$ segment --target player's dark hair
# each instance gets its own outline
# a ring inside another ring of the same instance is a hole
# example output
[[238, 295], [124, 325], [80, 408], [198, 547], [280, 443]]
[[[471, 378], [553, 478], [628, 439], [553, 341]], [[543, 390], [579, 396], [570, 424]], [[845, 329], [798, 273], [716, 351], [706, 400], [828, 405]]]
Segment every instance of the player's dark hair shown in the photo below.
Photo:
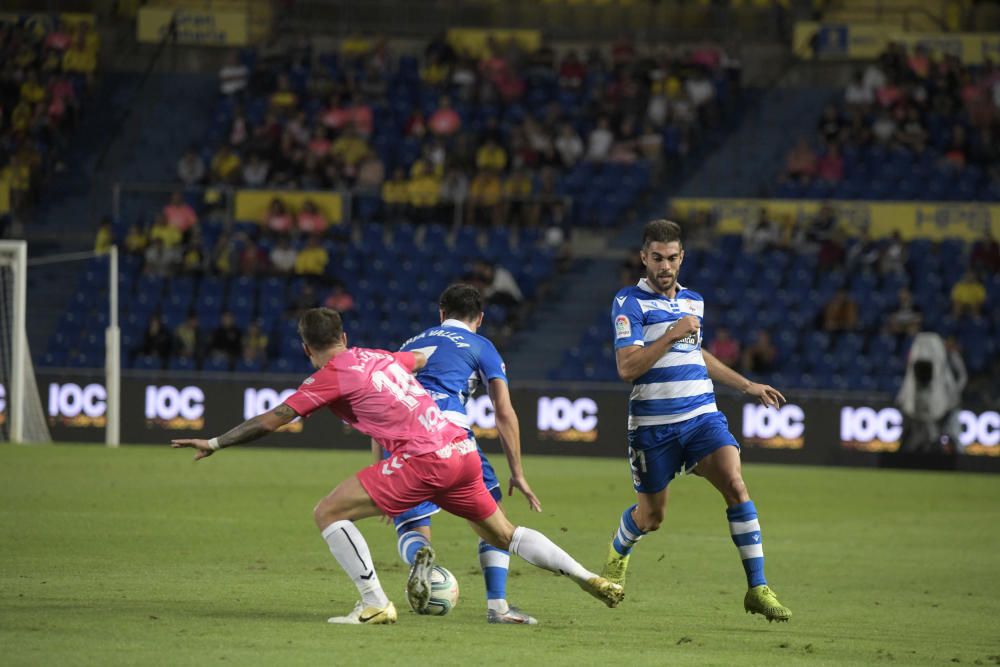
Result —
[[451, 319], [457, 319], [461, 321], [468, 321], [476, 319], [483, 311], [483, 301], [482, 296], [478, 289], [468, 284], [458, 283], [450, 286], [443, 291], [439, 300], [439, 306], [443, 312], [445, 317]]
[[667, 243], [674, 242], [681, 243], [681, 227], [678, 223], [664, 219], [659, 219], [647, 223], [643, 230], [642, 247], [644, 250], [648, 248], [649, 244], [653, 242]]
[[311, 348], [315, 350], [326, 350], [340, 342], [343, 334], [343, 325], [339, 312], [326, 308], [313, 308], [306, 311], [300, 318], [298, 324], [298, 332], [303, 341]]

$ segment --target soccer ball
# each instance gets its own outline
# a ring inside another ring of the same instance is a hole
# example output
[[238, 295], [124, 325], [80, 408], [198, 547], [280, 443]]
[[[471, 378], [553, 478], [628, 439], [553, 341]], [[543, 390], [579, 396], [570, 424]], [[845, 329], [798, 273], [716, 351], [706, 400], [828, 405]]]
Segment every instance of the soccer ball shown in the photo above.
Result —
[[421, 613], [425, 615], [431, 615], [442, 616], [447, 614], [456, 606], [459, 599], [459, 585], [454, 575], [444, 567], [437, 565], [432, 570], [430, 575], [431, 587], [431, 595], [427, 607]]

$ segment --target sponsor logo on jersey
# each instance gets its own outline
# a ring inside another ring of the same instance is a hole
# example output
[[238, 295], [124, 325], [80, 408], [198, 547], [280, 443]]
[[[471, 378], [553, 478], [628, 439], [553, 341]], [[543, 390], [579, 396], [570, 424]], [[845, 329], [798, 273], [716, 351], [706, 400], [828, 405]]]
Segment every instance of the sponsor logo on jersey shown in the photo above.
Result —
[[631, 325], [628, 318], [624, 315], [618, 315], [615, 320], [615, 325], [616, 339], [622, 339], [629, 338], [632, 333]]

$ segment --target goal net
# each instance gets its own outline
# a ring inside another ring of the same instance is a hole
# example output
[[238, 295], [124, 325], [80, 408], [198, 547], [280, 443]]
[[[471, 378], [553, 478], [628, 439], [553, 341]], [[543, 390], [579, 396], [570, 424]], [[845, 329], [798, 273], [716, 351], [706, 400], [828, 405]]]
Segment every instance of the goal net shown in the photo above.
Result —
[[26, 241], [0, 241], [0, 407], [0, 434], [3, 440], [15, 442], [50, 442], [51, 438], [37, 385], [26, 333], [27, 245]]

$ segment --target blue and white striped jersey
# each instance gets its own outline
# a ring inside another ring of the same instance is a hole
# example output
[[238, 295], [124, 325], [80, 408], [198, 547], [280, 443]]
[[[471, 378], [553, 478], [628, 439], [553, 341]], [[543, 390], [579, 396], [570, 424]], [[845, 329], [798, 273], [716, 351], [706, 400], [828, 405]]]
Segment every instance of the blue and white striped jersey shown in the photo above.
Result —
[[[634, 381], [629, 403], [628, 429], [680, 422], [704, 414], [717, 411], [713, 384], [709, 377], [701, 349], [702, 336], [700, 331], [677, 342], [644, 374]], [[687, 315], [696, 315], [701, 322], [704, 316], [704, 301], [700, 295], [678, 284], [676, 298], [670, 299], [654, 291], [644, 277], [637, 285], [624, 288], [618, 292], [614, 299], [611, 310], [615, 350], [634, 345], [641, 346], [658, 339], [678, 320]]]
[[416, 378], [431, 395], [444, 415], [452, 422], [467, 429], [471, 428], [465, 405], [481, 381], [484, 386], [491, 380], [500, 379], [507, 382], [505, 365], [492, 342], [484, 337], [472, 332], [466, 324], [458, 320], [448, 319], [438, 326], [432, 327], [409, 339], [402, 345], [401, 350], [422, 352], [427, 358], [427, 365], [416, 374]]

